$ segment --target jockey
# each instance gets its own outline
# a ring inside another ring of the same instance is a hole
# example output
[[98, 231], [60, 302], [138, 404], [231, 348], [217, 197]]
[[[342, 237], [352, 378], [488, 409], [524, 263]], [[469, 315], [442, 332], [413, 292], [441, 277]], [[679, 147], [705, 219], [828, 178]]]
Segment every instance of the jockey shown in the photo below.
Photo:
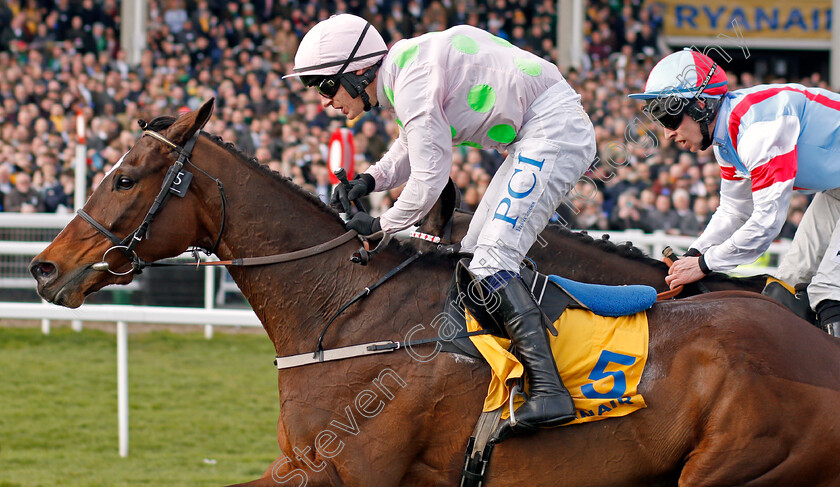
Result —
[[840, 218], [840, 141], [835, 135], [840, 128], [840, 95], [826, 90], [794, 84], [761, 85], [736, 91], [728, 91], [726, 73], [708, 57], [698, 52], [686, 49], [663, 58], [651, 71], [643, 93], [631, 94], [632, 98], [647, 100], [644, 111], [663, 126], [665, 136], [694, 153], [712, 146], [721, 171], [721, 202], [704, 232], [692, 245], [687, 258], [676, 261], [666, 279], [671, 288], [698, 280], [711, 271], [725, 271], [754, 261], [763, 254], [778, 235], [786, 218], [793, 190], [816, 193], [801, 221], [789, 251], [780, 264], [777, 277], [791, 289], [793, 284], [806, 283], [811, 307], [817, 312], [822, 327], [834, 336], [840, 336], [840, 226], [836, 224]]
[[[365, 236], [380, 231], [391, 234], [415, 224], [432, 208], [448, 180], [452, 164], [452, 146], [491, 148], [507, 155], [488, 188], [462, 242], [462, 251], [473, 253], [467, 280], [477, 291], [467, 293], [466, 308], [485, 327], [488, 319], [503, 324], [520, 354], [530, 381], [530, 398], [516, 413], [516, 430], [563, 424], [575, 418], [575, 407], [558, 373], [547, 339], [545, 318], [519, 274], [520, 263], [566, 194], [587, 169], [595, 155], [594, 131], [577, 95], [553, 64], [518, 48], [500, 38], [468, 25], [398, 41], [389, 51], [379, 33], [365, 19], [342, 13], [319, 23], [303, 37], [295, 57], [294, 75], [321, 94], [323, 107], [334, 107], [351, 119], [377, 105], [394, 113], [401, 133], [381, 160], [350, 182], [350, 190], [338, 185], [331, 202], [348, 210], [350, 201], [374, 191], [384, 191], [406, 184], [395, 204], [376, 219], [359, 211], [346, 224]], [[484, 303], [498, 304], [490, 309]]]

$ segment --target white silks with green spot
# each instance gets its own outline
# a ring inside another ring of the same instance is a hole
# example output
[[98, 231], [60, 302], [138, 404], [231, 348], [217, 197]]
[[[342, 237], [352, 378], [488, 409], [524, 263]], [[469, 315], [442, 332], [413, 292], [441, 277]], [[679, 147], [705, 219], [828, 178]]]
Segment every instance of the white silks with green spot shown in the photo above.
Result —
[[[578, 96], [553, 64], [483, 30], [468, 26], [457, 26], [442, 32], [431, 33], [397, 42], [386, 56], [377, 76], [377, 99], [382, 106], [393, 111], [400, 127], [400, 136], [381, 160], [367, 171], [376, 181], [375, 191], [383, 191], [407, 183], [398, 200], [380, 219], [383, 230], [392, 233], [409, 227], [427, 213], [436, 201], [450, 174], [453, 145], [497, 150], [502, 153], [518, 146], [531, 146], [549, 138], [539, 130], [525, 127], [526, 121], [537, 120], [569, 128], [569, 123], [562, 119], [572, 114], [584, 117]], [[591, 135], [591, 125], [586, 118], [584, 132], [552, 133], [550, 143], [562, 145], [566, 138], [586, 147], [561, 149], [576, 151], [574, 159], [589, 159], [576, 165], [565, 164], [558, 171], [569, 174], [559, 177], [551, 171], [552, 177], [575, 181], [591, 162], [594, 151], [594, 139]], [[562, 191], [563, 185], [546, 184], [547, 192]], [[536, 102], [550, 96], [552, 107]], [[548, 106], [546, 113], [535, 113], [538, 107]], [[546, 198], [559, 201], [562, 196]]]

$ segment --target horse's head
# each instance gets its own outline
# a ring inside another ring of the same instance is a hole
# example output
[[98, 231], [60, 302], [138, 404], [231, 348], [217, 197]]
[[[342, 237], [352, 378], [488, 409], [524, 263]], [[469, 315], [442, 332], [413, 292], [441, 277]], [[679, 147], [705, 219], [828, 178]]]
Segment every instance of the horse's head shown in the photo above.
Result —
[[[139, 263], [179, 255], [191, 245], [205, 245], [209, 233], [201, 221], [197, 208], [208, 203], [200, 189], [191, 189], [179, 195], [169, 189], [183, 189], [184, 176], [180, 174], [191, 168], [189, 158], [200, 159], [193, 150], [201, 129], [212, 115], [214, 99], [210, 99], [198, 109], [176, 119], [158, 119], [144, 128], [144, 134], [102, 181], [80, 212], [44, 251], [34, 258], [30, 265], [30, 271], [37, 281], [38, 294], [49, 302], [73, 308], [80, 306], [87, 295], [111, 284], [126, 284], [132, 280]], [[214, 190], [217, 185], [199, 173], [190, 187], [212, 184]], [[214, 234], [206, 246], [212, 247]]]

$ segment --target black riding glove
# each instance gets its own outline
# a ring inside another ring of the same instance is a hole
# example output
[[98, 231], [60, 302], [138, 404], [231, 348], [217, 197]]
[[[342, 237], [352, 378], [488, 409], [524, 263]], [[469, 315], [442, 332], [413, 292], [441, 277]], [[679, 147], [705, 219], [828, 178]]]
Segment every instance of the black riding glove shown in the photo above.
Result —
[[350, 213], [351, 205], [351, 201], [364, 196], [372, 192], [375, 186], [375, 181], [372, 175], [364, 173], [357, 175], [348, 185], [338, 184], [334, 190], [330, 200], [330, 205], [334, 208], [345, 213]]
[[359, 235], [366, 236], [377, 232], [381, 230], [381, 227], [379, 218], [373, 218], [368, 213], [358, 212], [346, 223], [345, 228], [348, 230], [356, 230]]

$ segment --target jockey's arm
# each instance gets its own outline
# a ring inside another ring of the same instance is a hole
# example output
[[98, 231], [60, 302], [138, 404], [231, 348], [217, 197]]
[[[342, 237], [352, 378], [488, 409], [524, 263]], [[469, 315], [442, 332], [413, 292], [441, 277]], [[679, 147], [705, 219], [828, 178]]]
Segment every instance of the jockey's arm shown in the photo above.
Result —
[[705, 250], [702, 258], [708, 270], [723, 271], [732, 269], [739, 265], [751, 263], [763, 254], [778, 235], [786, 218], [793, 188], [797, 165], [796, 144], [799, 132], [799, 120], [792, 116], [784, 116], [772, 121], [754, 123], [742, 133], [737, 151], [742, 161], [750, 172], [750, 187], [752, 195], [752, 211], [749, 219], [726, 240]]
[[[452, 140], [451, 129], [439, 100], [441, 97], [440, 90], [444, 89], [443, 74], [433, 66], [428, 70], [418, 70], [412, 73], [413, 78], [401, 79], [395, 93], [395, 112], [402, 125], [401, 140], [404, 136], [407, 165], [410, 169], [406, 184], [395, 204], [380, 217], [381, 228], [387, 233], [393, 233], [409, 227], [426, 215], [435, 203], [448, 180], [452, 165]], [[377, 178], [377, 190], [379, 190], [379, 183]]]
[[750, 180], [734, 176], [734, 168], [724, 165], [721, 169], [721, 186], [720, 203], [706, 227], [700, 235], [691, 246], [702, 254], [712, 247], [721, 244], [734, 234], [749, 218], [753, 209], [753, 204]]
[[411, 172], [408, 155], [408, 149], [404, 131], [402, 131], [399, 136], [378, 162], [370, 166], [366, 173], [371, 175], [375, 181], [375, 186], [374, 191], [386, 191], [405, 183], [408, 179]]

